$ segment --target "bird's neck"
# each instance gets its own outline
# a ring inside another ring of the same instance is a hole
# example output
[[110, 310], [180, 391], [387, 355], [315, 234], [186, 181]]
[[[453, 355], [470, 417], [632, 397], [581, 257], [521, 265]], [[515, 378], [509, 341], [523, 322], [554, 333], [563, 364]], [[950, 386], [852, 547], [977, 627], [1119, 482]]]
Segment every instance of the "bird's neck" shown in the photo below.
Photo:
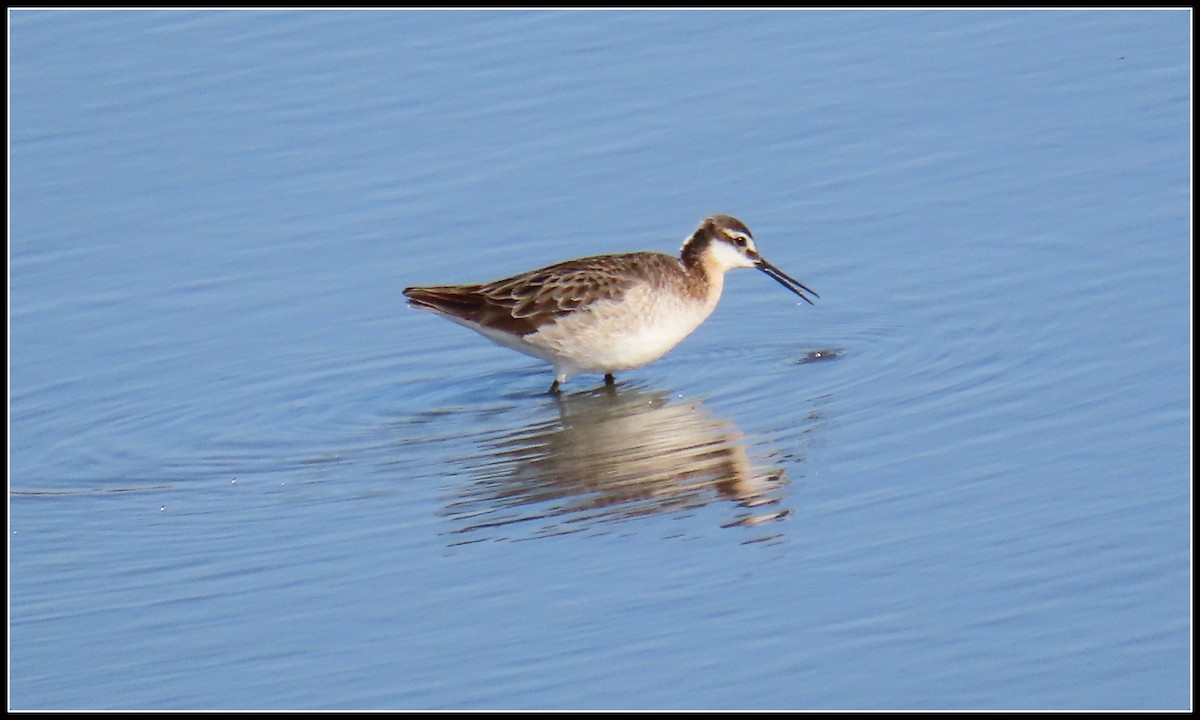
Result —
[[691, 238], [685, 243], [681, 251], [680, 261], [688, 278], [690, 288], [695, 296], [702, 298], [710, 305], [715, 306], [720, 297], [723, 287], [725, 270], [711, 253], [706, 252], [708, 243]]

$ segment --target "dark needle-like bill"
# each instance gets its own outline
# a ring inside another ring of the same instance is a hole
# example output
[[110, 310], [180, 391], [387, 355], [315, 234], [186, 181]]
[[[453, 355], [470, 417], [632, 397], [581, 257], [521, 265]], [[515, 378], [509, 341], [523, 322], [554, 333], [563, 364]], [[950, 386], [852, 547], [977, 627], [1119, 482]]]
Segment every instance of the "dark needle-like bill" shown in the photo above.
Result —
[[818, 298], [820, 297], [818, 293], [773, 265], [760, 256], [756, 260], [756, 267], [807, 302], [811, 305], [813, 304], [812, 300], [803, 293], [805, 291]]

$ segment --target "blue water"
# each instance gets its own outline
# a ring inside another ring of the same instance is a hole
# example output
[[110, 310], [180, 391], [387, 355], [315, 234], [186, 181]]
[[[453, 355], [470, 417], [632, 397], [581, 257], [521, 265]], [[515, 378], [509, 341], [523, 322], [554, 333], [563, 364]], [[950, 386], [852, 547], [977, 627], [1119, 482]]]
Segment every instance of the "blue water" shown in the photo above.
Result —
[[[158, 11], [10, 11], [9, 464], [9, 708], [28, 709], [1181, 709], [1191, 708], [1191, 12], [1161, 11], [687, 11]], [[489, 280], [572, 256], [642, 249], [672, 252], [704, 215], [729, 212], [748, 223], [766, 257], [822, 294], [811, 308], [756, 272], [732, 272], [720, 307], [704, 326], [658, 363], [622, 375], [611, 393], [592, 375], [572, 378], [561, 401], [546, 395], [550, 368], [403, 303], [403, 286]]]

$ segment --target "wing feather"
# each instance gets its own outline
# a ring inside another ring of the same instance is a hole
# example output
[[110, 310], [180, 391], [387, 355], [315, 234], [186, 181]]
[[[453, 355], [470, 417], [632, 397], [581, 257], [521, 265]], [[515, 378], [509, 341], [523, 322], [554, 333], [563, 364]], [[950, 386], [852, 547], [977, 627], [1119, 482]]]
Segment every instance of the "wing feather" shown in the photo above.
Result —
[[413, 305], [469, 320], [480, 325], [523, 335], [535, 332], [539, 326], [565, 314], [582, 309], [593, 303], [609, 299], [618, 300], [635, 284], [652, 281], [663, 274], [678, 270], [679, 260], [661, 253], [643, 252], [620, 255], [598, 256], [567, 261], [481, 285], [409, 288], [404, 291]]

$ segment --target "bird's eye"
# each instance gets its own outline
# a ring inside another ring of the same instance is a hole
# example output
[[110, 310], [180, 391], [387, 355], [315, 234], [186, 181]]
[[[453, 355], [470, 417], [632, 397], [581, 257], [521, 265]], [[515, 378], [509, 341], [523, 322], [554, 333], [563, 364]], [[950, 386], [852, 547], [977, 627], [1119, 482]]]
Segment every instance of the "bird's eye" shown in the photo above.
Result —
[[735, 244], [740, 248], [744, 249], [748, 247], [748, 239], [744, 236], [737, 236], [735, 239]]

